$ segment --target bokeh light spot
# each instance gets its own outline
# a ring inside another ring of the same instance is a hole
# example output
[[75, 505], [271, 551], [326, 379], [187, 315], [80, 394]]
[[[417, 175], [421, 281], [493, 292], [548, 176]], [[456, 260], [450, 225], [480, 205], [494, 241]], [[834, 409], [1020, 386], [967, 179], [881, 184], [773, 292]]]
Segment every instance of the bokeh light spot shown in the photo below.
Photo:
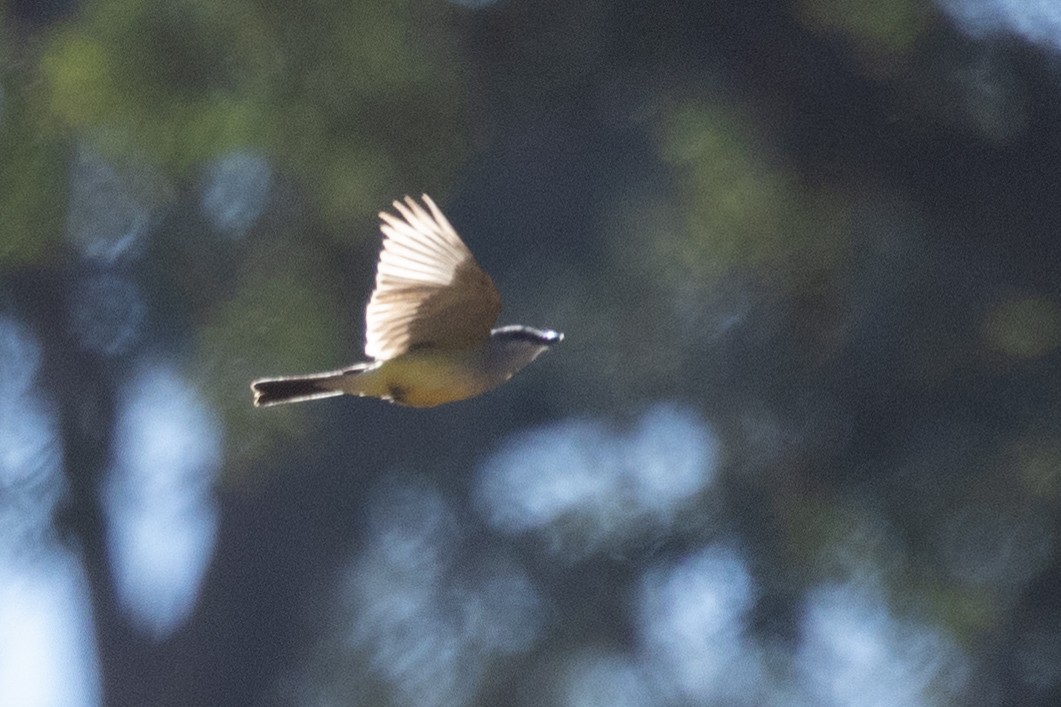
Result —
[[147, 315], [147, 306], [139, 289], [134, 283], [114, 275], [105, 274], [85, 278], [75, 285], [71, 296], [69, 317], [71, 332], [86, 350], [113, 356], [126, 352], [138, 339]]
[[491, 526], [511, 534], [535, 532], [549, 550], [575, 557], [606, 547], [618, 548], [626, 541], [669, 528], [685, 505], [714, 481], [720, 445], [713, 431], [694, 410], [664, 402], [648, 409], [631, 431], [615, 432], [602, 422], [583, 420], [565, 421], [512, 436], [481, 467], [476, 491], [482, 512]]
[[201, 207], [213, 229], [239, 239], [253, 226], [266, 206], [272, 182], [272, 170], [268, 161], [261, 155], [245, 151], [238, 151], [223, 156], [208, 167], [202, 181], [200, 200]]
[[184, 379], [167, 366], [146, 365], [133, 376], [123, 392], [119, 407], [115, 446], [115, 465], [108, 474], [103, 492], [109, 554], [120, 599], [136, 623], [150, 635], [163, 639], [189, 615], [213, 549], [218, 519], [212, 486], [221, 462], [221, 430], [216, 416]]
[[28, 329], [15, 320], [0, 315], [0, 560], [7, 556], [18, 556], [30, 551], [41, 538], [51, 535], [52, 514], [65, 489], [61, 466], [62, 448], [58, 421], [53, 411], [36, 389], [35, 380], [40, 363], [41, 351], [35, 338]]
[[77, 560], [67, 552], [53, 551], [31, 563], [0, 561], [0, 647], [0, 692], [4, 704], [14, 706], [61, 705], [65, 707], [88, 707], [101, 704], [101, 686], [88, 597], [89, 587]]
[[86, 582], [76, 557], [56, 545], [52, 516], [67, 487], [62, 472], [62, 443], [57, 416], [36, 386], [43, 351], [30, 330], [15, 319], [0, 314], [0, 702], [6, 705], [92, 705], [100, 703], [99, 667], [96, 658]]
[[986, 588], [1001, 595], [1011, 595], [1051, 564], [1056, 545], [1053, 525], [1046, 515], [1032, 507], [1001, 508], [995, 499], [987, 503], [965, 505], [949, 514], [940, 525], [935, 544], [936, 553], [943, 567], [953, 579], [968, 587]]
[[710, 547], [686, 557], [673, 565], [652, 570], [643, 578], [638, 599], [638, 623], [641, 649], [660, 692], [675, 701], [687, 700], [697, 704], [725, 703], [740, 696], [750, 697], [763, 679], [756, 648], [746, 635], [746, 621], [755, 599], [755, 586], [743, 558], [729, 548]]
[[957, 23], [965, 33], [975, 38], [1003, 34], [1014, 34], [1029, 42], [1056, 51], [1061, 51], [1061, 4], [1053, 0], [937, 0], [942, 7]]
[[585, 650], [567, 658], [561, 681], [561, 698], [556, 702], [567, 707], [650, 707], [660, 703], [658, 696], [654, 693], [645, 671], [640, 664], [627, 655], [606, 652], [599, 650]]
[[801, 641], [796, 661], [812, 704], [846, 706], [886, 707], [893, 705], [924, 705], [953, 703], [968, 678], [968, 667], [957, 647], [947, 634], [930, 627], [894, 617], [877, 590], [856, 585], [831, 585], [817, 588], [808, 598], [801, 627]]
[[394, 689], [401, 703], [427, 705], [459, 704], [474, 694], [491, 659], [529, 650], [540, 633], [542, 607], [538, 592], [525, 571], [505, 556], [470, 557], [464, 552], [463, 531], [452, 506], [433, 486], [419, 480], [390, 481], [370, 495], [366, 546], [354, 560], [341, 599], [350, 615], [350, 646], [366, 655], [371, 671]]
[[138, 253], [151, 223], [153, 205], [166, 196], [168, 189], [161, 178], [145, 169], [139, 169], [136, 174], [124, 174], [98, 154], [86, 149], [79, 149], [71, 164], [69, 173], [70, 189], [66, 228], [67, 237], [85, 258], [107, 264], [113, 263], [124, 257], [132, 257]]

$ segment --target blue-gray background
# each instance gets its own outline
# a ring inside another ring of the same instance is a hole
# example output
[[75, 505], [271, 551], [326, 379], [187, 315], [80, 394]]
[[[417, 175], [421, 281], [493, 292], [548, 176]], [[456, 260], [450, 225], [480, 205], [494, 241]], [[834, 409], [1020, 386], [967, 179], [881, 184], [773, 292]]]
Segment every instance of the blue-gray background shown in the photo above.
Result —
[[[5, 705], [840, 705], [1059, 704], [1061, 697], [1061, 4], [1050, 0], [791, 0], [787, 2], [445, 0], [10, 1], [0, 2], [0, 701]], [[562, 329], [567, 341], [497, 392], [429, 412], [346, 398], [286, 409], [254, 410], [247, 385], [253, 377], [329, 368], [356, 360], [379, 239], [375, 213], [405, 192], [437, 198], [504, 293], [503, 321]]]

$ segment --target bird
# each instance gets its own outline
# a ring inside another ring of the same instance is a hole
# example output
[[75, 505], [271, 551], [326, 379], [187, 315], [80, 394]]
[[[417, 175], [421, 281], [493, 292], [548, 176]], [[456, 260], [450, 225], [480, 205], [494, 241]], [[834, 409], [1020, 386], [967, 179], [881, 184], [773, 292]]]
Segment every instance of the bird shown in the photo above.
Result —
[[415, 408], [428, 408], [477, 396], [505, 382], [565, 337], [560, 332], [519, 325], [494, 327], [501, 310], [500, 293], [435, 202], [424, 193], [422, 205], [409, 196], [393, 202], [394, 213], [379, 212], [383, 239], [376, 270], [375, 284], [365, 311], [365, 353], [369, 360], [336, 370], [312, 374], [257, 379], [251, 382], [255, 406], [266, 407], [343, 395], [368, 396]]

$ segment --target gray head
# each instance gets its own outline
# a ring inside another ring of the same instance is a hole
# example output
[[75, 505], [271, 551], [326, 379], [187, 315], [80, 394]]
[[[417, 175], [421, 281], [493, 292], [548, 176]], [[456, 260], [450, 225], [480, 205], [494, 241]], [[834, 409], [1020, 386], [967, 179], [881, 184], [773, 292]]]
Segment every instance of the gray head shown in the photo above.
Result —
[[563, 333], [550, 330], [542, 330], [520, 325], [509, 325], [491, 330], [489, 349], [496, 365], [509, 373], [514, 373], [530, 363], [538, 356], [563, 339]]

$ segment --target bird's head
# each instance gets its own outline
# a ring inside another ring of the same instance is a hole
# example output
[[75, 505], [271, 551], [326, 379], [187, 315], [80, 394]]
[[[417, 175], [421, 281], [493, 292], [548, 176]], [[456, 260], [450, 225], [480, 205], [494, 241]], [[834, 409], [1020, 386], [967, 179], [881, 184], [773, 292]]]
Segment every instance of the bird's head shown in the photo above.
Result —
[[564, 334], [551, 330], [543, 330], [521, 325], [510, 325], [493, 329], [490, 334], [492, 341], [517, 346], [527, 346], [547, 348], [563, 340]]
[[492, 329], [490, 336], [490, 347], [506, 361], [506, 367], [514, 371], [525, 366], [554, 345], [563, 340], [563, 333], [551, 330], [542, 330], [520, 325], [511, 325]]

